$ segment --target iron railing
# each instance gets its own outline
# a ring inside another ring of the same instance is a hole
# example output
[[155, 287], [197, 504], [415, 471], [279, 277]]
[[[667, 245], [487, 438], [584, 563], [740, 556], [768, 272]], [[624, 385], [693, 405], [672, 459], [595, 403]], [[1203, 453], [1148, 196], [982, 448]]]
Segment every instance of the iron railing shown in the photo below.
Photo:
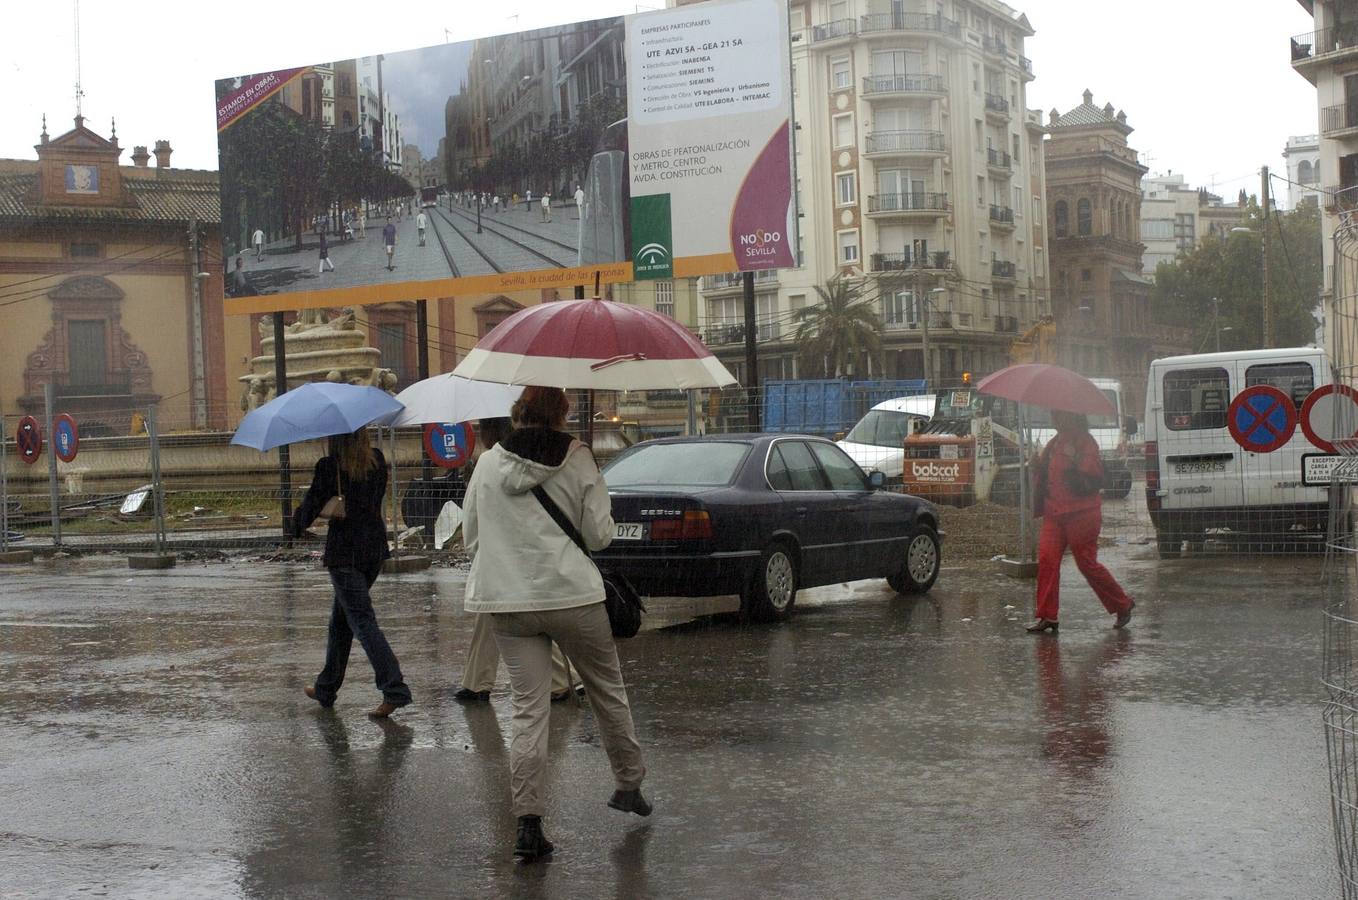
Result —
[[987, 148], [987, 165], [990, 167], [1008, 170], [1012, 169], [1012, 157], [1007, 151], [1003, 151], [992, 148]]
[[949, 267], [950, 255], [945, 251], [917, 255], [907, 252], [898, 254], [884, 253], [873, 253], [870, 258], [870, 269], [874, 272], [882, 272], [897, 271], [917, 268], [930, 269], [945, 269]]
[[812, 30], [812, 42], [821, 42], [851, 36], [856, 33], [856, 23], [854, 19], [841, 19], [814, 26]]
[[961, 35], [961, 25], [956, 21], [942, 17], [941, 15], [902, 11], [890, 13], [869, 14], [861, 17], [860, 33], [870, 33], [886, 31], [908, 31], [937, 33], [960, 39]]
[[1347, 103], [1324, 107], [1321, 111], [1321, 132], [1327, 135], [1348, 129], [1358, 128], [1358, 104]]
[[946, 93], [946, 82], [941, 75], [913, 73], [909, 74], [875, 75], [865, 76], [863, 80], [863, 92], [865, 96], [892, 93]]
[[868, 133], [865, 149], [867, 153], [885, 153], [889, 152], [908, 153], [923, 153], [944, 152], [946, 148], [943, 133], [938, 131], [885, 131]]
[[1347, 23], [1329, 28], [1298, 35], [1290, 39], [1291, 58], [1293, 63], [1313, 60], [1331, 54], [1358, 47], [1358, 23]]
[[1017, 268], [1015, 262], [996, 259], [992, 261], [992, 277], [1007, 279], [1015, 279], [1017, 276]]
[[1008, 115], [1010, 108], [1010, 104], [1007, 99], [999, 95], [991, 93], [986, 93], [984, 98], [985, 108], [988, 112], [995, 112]]
[[1012, 226], [1014, 223], [1014, 212], [1012, 208], [991, 204], [989, 212], [989, 219], [993, 223]]
[[948, 197], [947, 193], [922, 192], [913, 193], [893, 193], [873, 195], [868, 196], [868, 213], [885, 212], [935, 211], [944, 213], [948, 208]]

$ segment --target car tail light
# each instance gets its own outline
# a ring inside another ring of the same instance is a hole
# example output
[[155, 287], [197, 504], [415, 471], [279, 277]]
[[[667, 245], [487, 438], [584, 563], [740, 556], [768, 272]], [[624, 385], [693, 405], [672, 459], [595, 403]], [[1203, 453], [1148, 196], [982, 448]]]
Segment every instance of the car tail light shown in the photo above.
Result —
[[712, 522], [709, 513], [705, 510], [686, 510], [681, 518], [653, 520], [650, 525], [650, 539], [654, 541], [673, 540], [695, 540], [708, 539], [713, 536]]
[[1144, 452], [1146, 487], [1146, 494], [1148, 509], [1155, 510], [1160, 509], [1160, 476], [1158, 450], [1158, 441], [1147, 441], [1144, 445]]
[[1147, 490], [1158, 490], [1160, 486], [1160, 479], [1158, 449], [1158, 443], [1154, 441], [1149, 441], [1144, 444], [1144, 458]]

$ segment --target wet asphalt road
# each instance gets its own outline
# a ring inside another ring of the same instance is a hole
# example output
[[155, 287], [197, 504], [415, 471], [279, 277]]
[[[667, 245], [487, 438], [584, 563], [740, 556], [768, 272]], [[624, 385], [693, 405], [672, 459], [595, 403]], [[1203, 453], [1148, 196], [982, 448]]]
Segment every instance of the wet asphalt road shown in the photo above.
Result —
[[1336, 897], [1320, 687], [1321, 558], [1257, 559], [1220, 556], [1159, 563], [1150, 547], [1118, 547], [1103, 554], [1139, 602], [1133, 628], [1118, 635], [1068, 560], [1060, 638], [1024, 635], [1031, 585], [972, 570], [947, 569], [931, 596], [903, 600], [875, 581], [803, 592], [795, 621], [784, 627], [743, 627], [720, 611], [729, 601], [660, 601], [644, 633], [621, 647], [656, 812], [648, 821], [605, 809], [611, 781], [588, 707], [553, 706], [548, 833], [559, 849], [547, 863], [513, 864], [506, 753], [510, 722], [505, 679], [490, 705], [465, 708], [451, 701], [470, 630], [455, 569], [382, 579], [377, 589], [379, 615], [417, 698], [384, 727], [362, 715], [378, 698], [358, 647], [337, 709], [325, 713], [301, 695], [321, 663], [329, 588], [323, 570], [276, 563], [186, 564], [171, 573], [129, 573], [119, 558], [64, 560], [0, 573], [0, 896], [473, 897]]

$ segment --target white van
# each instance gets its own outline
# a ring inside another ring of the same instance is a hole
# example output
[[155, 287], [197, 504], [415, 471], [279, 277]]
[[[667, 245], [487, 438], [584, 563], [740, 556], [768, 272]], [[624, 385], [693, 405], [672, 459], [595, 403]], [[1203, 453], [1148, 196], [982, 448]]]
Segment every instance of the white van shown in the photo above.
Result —
[[1161, 557], [1178, 556], [1184, 540], [1197, 549], [1209, 531], [1228, 529], [1235, 537], [1271, 548], [1287, 546], [1303, 534], [1324, 534], [1328, 522], [1328, 490], [1322, 486], [1306, 486], [1302, 479], [1303, 455], [1318, 454], [1298, 426], [1284, 445], [1269, 453], [1250, 452], [1237, 443], [1228, 431], [1228, 410], [1234, 397], [1250, 386], [1268, 384], [1287, 394], [1298, 413], [1312, 390], [1333, 380], [1324, 352], [1316, 347], [1226, 352], [1173, 357], [1153, 361], [1149, 373], [1145, 422], [1146, 497]]
[[875, 470], [882, 472], [888, 483], [899, 484], [902, 479], [904, 455], [904, 439], [930, 420], [933, 414], [936, 398], [934, 394], [896, 398], [877, 404], [837, 443], [866, 473]]
[[[1112, 415], [1091, 415], [1087, 417], [1090, 433], [1098, 444], [1105, 474], [1103, 492], [1106, 497], [1125, 498], [1130, 494], [1133, 480], [1130, 464], [1131, 439], [1137, 434], [1135, 419], [1124, 407], [1122, 386], [1118, 380], [1105, 378], [1089, 379], [1109, 401], [1116, 412]], [[1040, 449], [1056, 432], [1050, 423], [1050, 411], [1040, 407], [1028, 407], [1026, 414], [1032, 426], [1031, 432], [1034, 449]]]

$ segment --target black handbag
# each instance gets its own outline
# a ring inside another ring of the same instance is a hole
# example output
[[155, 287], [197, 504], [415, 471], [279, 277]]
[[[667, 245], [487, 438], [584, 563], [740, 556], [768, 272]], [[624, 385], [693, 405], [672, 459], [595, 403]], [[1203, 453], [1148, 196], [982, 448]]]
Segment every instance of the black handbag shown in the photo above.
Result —
[[602, 577], [605, 593], [604, 603], [613, 636], [617, 639], [631, 638], [638, 633], [645, 608], [638, 593], [622, 573], [598, 565], [586, 545], [582, 536], [571, 521], [540, 485], [531, 489], [534, 495], [552, 519], [596, 566]]

